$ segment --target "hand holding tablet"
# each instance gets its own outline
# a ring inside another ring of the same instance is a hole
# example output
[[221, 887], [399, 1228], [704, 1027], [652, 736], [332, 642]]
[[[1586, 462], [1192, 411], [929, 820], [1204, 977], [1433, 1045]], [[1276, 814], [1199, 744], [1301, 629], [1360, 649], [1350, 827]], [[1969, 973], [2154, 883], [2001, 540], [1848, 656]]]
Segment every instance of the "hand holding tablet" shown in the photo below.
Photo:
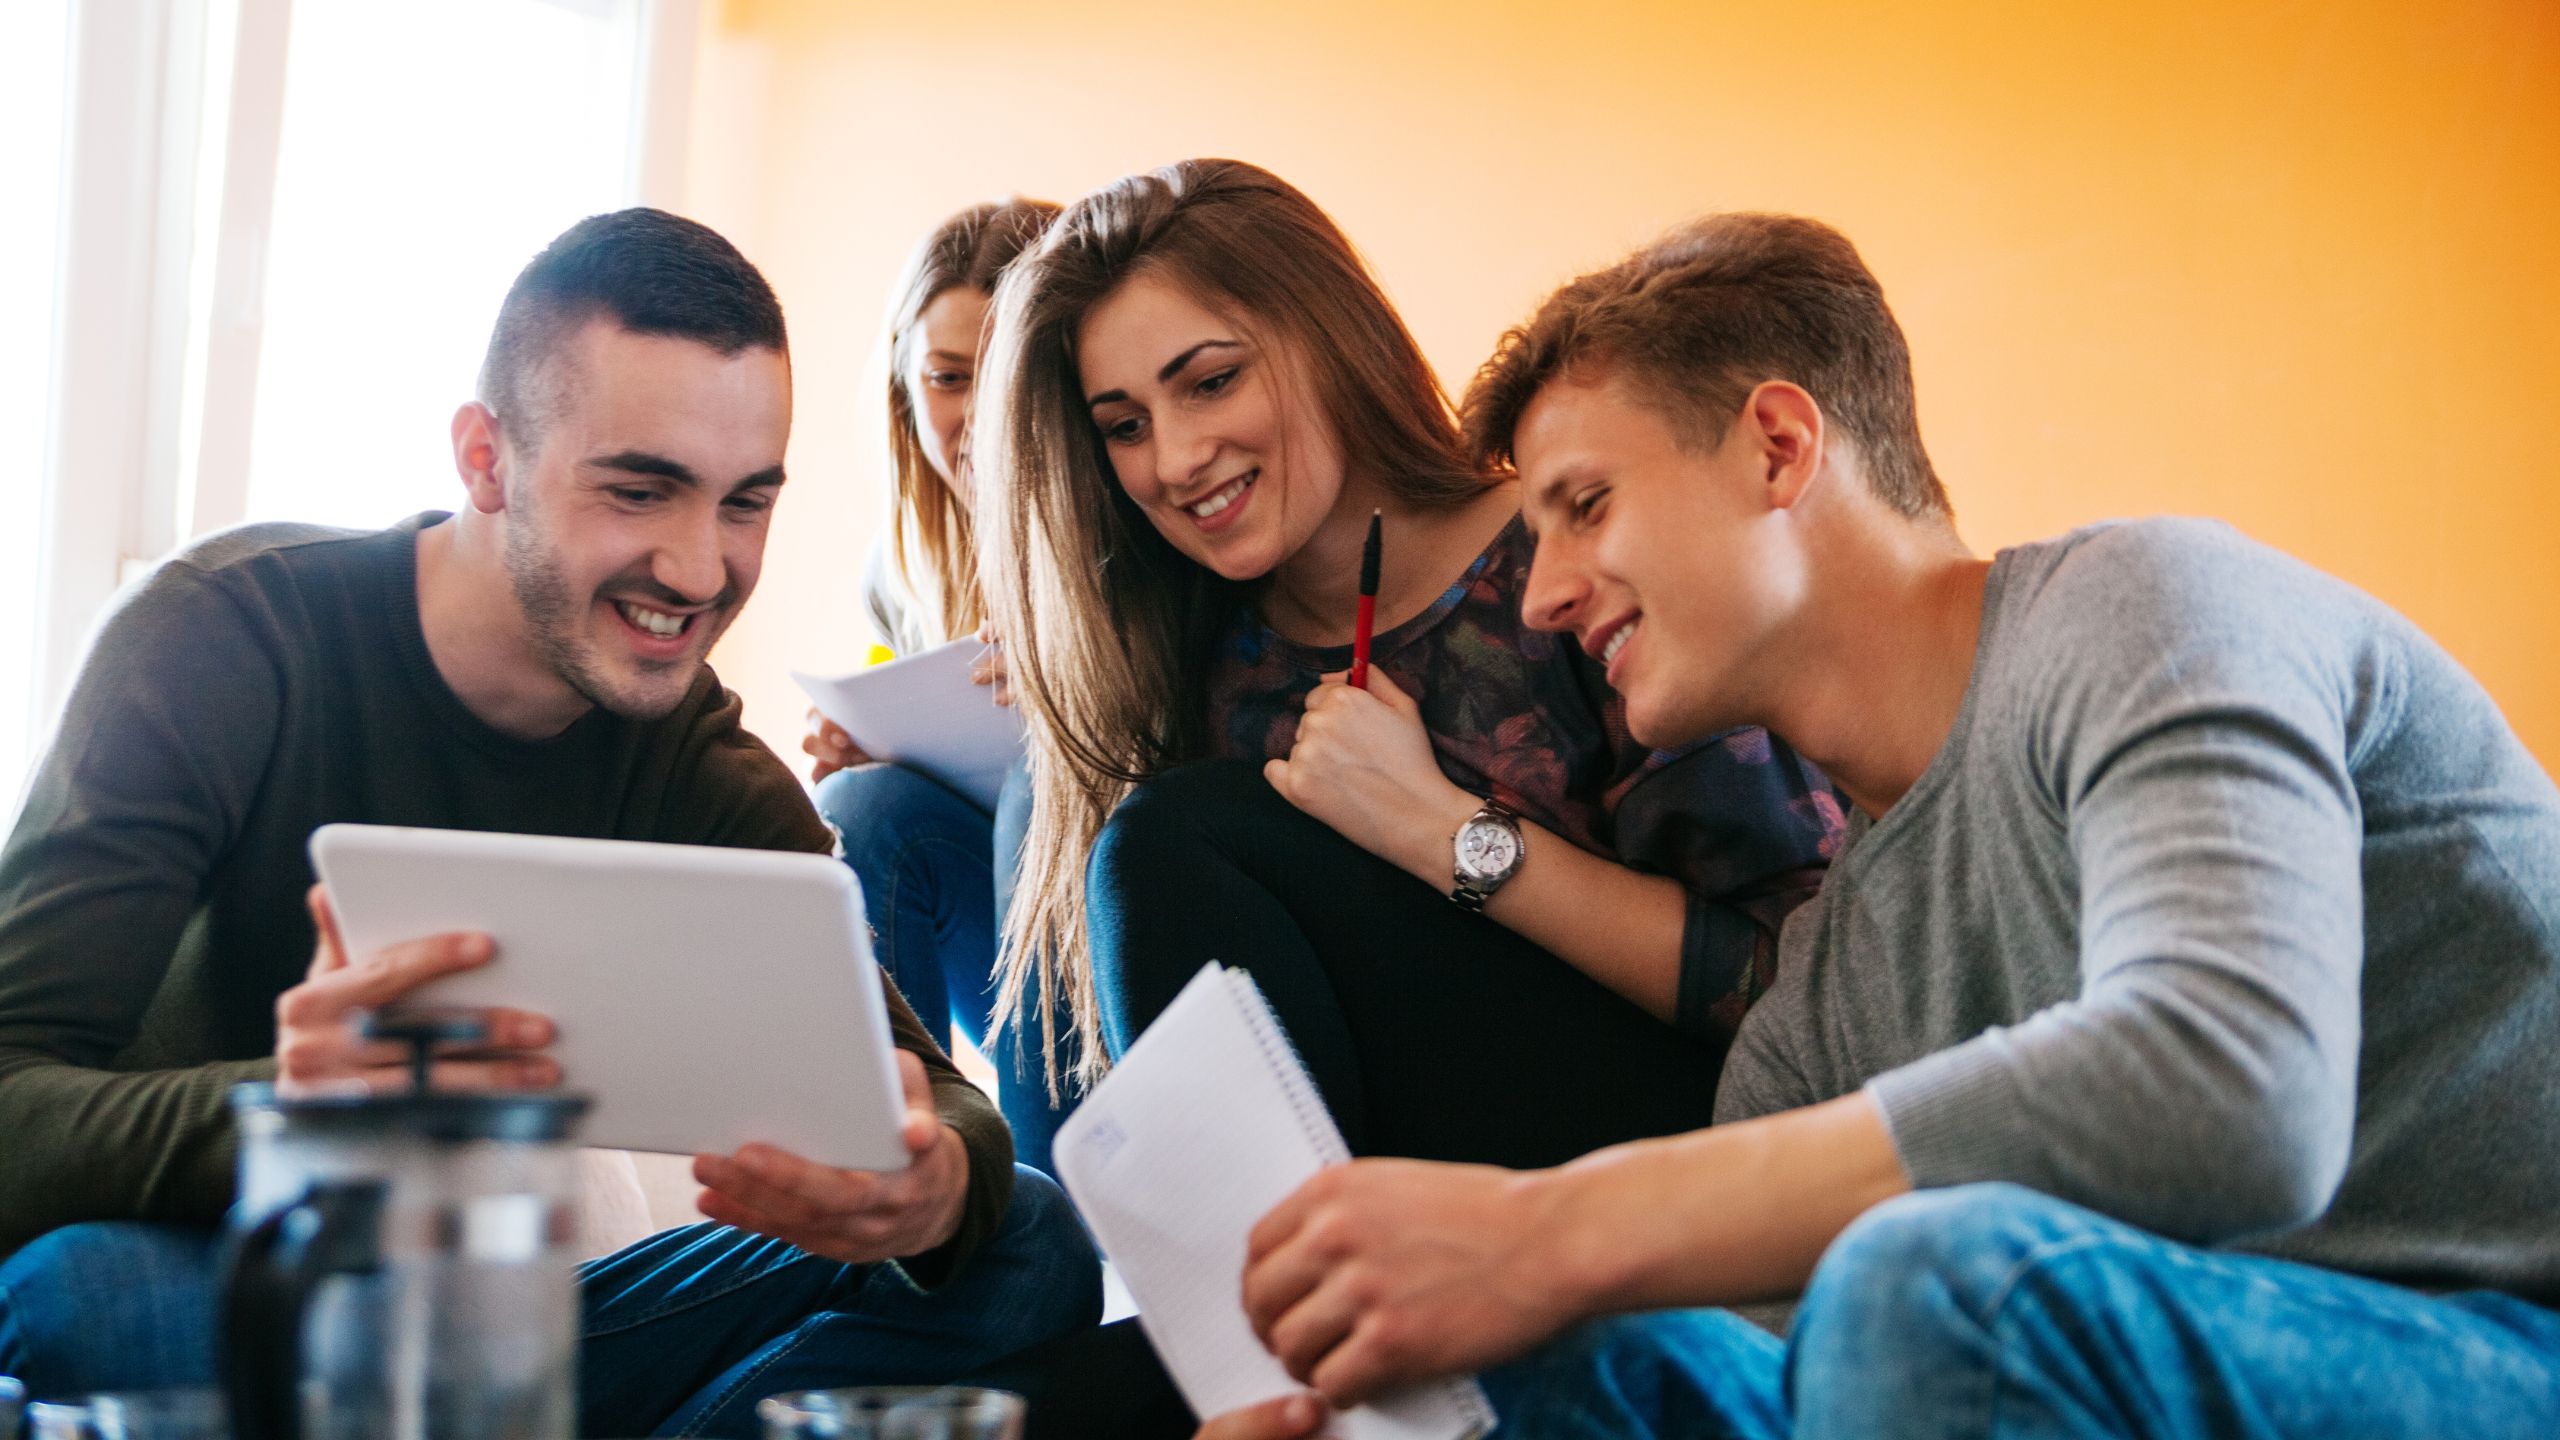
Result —
[[[855, 879], [826, 855], [333, 824], [315, 833], [310, 847], [336, 922], [323, 928], [323, 964], [280, 1004], [280, 1015], [305, 1014], [315, 1034], [335, 1022], [346, 1050], [325, 1056], [342, 1075], [388, 1059], [343, 1040], [346, 1012], [395, 1002], [488, 1007], [507, 1051], [539, 1049], [545, 1024], [556, 1028], [547, 1051], [563, 1081], [595, 1097], [584, 1139], [613, 1148], [721, 1156], [759, 1145], [851, 1171], [906, 1170], [914, 1152], [905, 1137], [907, 1102]], [[477, 1084], [539, 1083], [543, 1074], [485, 1069], [452, 1073]], [[287, 1026], [279, 1043], [301, 1047], [281, 1063], [315, 1059], [315, 1037]], [[529, 1066], [540, 1060], [513, 1052], [477, 1063]]]
[[969, 1162], [963, 1141], [935, 1112], [929, 1081], [920, 1059], [902, 1050], [897, 1056], [906, 1107], [900, 1133], [914, 1160], [903, 1171], [868, 1173], [828, 1167], [765, 1144], [748, 1145], [729, 1157], [697, 1156], [692, 1173], [707, 1188], [697, 1205], [708, 1218], [782, 1239], [805, 1251], [852, 1264], [917, 1254], [940, 1246], [958, 1230], [966, 1200]]

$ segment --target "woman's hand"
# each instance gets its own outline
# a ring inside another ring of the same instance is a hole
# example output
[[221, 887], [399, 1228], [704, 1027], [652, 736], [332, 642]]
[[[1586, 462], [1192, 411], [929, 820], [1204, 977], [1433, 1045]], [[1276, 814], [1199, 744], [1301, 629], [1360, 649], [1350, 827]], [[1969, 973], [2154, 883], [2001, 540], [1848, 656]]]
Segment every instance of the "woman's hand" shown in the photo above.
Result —
[[1328, 674], [1308, 697], [1290, 756], [1266, 763], [1265, 776], [1284, 798], [1367, 850], [1434, 884], [1445, 884], [1451, 863], [1450, 836], [1481, 803], [1441, 773], [1415, 701], [1404, 694], [1381, 668], [1372, 665], [1366, 690], [1347, 685], [1347, 671]]
[[870, 762], [872, 758], [857, 745], [849, 734], [825, 718], [813, 705], [808, 711], [801, 749], [813, 758], [812, 783], [822, 781], [839, 770]]
[[997, 705], [1009, 707], [1014, 703], [1009, 681], [1009, 671], [1000, 636], [992, 622], [981, 623], [973, 637], [988, 648], [972, 665], [970, 677], [974, 684], [994, 687], [994, 700]]

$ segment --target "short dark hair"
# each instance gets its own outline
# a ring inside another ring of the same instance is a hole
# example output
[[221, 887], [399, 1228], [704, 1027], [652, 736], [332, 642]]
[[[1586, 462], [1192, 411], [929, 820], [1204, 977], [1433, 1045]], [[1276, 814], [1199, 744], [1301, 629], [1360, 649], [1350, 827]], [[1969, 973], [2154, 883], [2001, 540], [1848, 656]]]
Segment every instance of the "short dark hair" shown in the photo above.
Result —
[[513, 444], [532, 447], [558, 396], [535, 393], [538, 372], [559, 345], [591, 320], [604, 315], [634, 334], [692, 339], [727, 357], [753, 347], [789, 353], [780, 303], [761, 274], [724, 237], [697, 222], [646, 206], [586, 217], [561, 234], [523, 268], [505, 296], [478, 378], [478, 399], [494, 413]]
[[1950, 517], [1953, 510], [1921, 443], [1907, 345], [1875, 278], [1844, 234], [1815, 220], [1775, 214], [1725, 213], [1684, 223], [1616, 265], [1582, 276], [1551, 296], [1526, 325], [1507, 332], [1470, 386], [1462, 407], [1470, 449], [1480, 465], [1508, 464], [1520, 417], [1547, 383], [1575, 374], [1616, 378], [1668, 419], [1685, 444], [1700, 448], [1717, 445], [1752, 389], [1766, 380], [1786, 380], [1805, 389], [1858, 451], [1872, 490], [1896, 511], [1911, 518]]

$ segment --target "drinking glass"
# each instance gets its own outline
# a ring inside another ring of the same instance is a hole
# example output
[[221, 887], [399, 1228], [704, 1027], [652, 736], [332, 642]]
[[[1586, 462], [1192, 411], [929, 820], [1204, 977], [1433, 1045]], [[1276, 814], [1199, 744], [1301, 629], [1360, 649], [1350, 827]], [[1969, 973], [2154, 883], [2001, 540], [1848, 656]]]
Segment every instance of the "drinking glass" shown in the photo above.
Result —
[[38, 1402], [24, 1407], [24, 1422], [27, 1440], [97, 1440], [98, 1433], [94, 1427], [91, 1411], [85, 1402]]
[[1022, 1397], [1004, 1391], [965, 1387], [860, 1387], [785, 1393], [762, 1400], [757, 1407], [766, 1440], [1020, 1440], [1026, 1412]]
[[36, 1404], [27, 1409], [28, 1440], [230, 1440], [227, 1412], [220, 1392], [209, 1387], [94, 1394], [75, 1402]]

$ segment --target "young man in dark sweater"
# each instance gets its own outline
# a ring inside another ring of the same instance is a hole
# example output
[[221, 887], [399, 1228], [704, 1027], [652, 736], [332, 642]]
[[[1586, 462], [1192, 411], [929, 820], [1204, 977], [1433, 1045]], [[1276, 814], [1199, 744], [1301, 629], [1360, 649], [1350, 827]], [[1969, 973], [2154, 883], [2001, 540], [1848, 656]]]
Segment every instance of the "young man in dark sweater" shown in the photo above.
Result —
[[[1262, 1336], [1295, 1373], [1338, 1400], [1427, 1374], [1484, 1370], [1508, 1434], [1540, 1437], [2283, 1437], [2560, 1435], [2560, 795], [2475, 680], [2404, 618], [2340, 582], [2208, 522], [2155, 519], [2094, 527], [1978, 560], [1965, 549], [1919, 438], [1906, 347], [1878, 286], [1845, 238], [1809, 220], [1736, 214], [1703, 221], [1561, 291], [1485, 367], [1467, 405], [1479, 454], [1516, 461], [1539, 546], [1525, 609], [1605, 662], [1638, 737], [1665, 745], [1759, 723], [1819, 764], [1857, 808], [1821, 895], [1789, 918], [1777, 981], [1740, 1029], [1709, 1131], [1618, 1147], [1544, 1173], [1364, 1160], [1318, 1177], [1256, 1231], [1242, 1293]], [[1307, 1432], [1284, 1404], [1221, 1422], [1220, 1440]], [[1717, 1306], [1801, 1298], [1784, 1341]]]
[[[490, 956], [485, 939], [426, 936], [377, 955], [347, 955], [323, 935], [304, 842], [319, 824], [348, 821], [824, 852], [831, 835], [704, 662], [753, 589], [783, 476], [791, 381], [781, 310], [759, 273], [712, 231], [654, 210], [584, 220], [529, 264], [504, 301], [478, 390], [451, 425], [465, 505], [370, 534], [262, 524], [209, 537], [174, 557], [121, 601], [101, 631], [0, 866], [0, 1356], [38, 1394], [206, 1381], [210, 1373], [209, 1246], [232, 1189], [235, 1152], [225, 1093], [238, 1082], [401, 1084], [349, 1031], [350, 1013]], [[746, 1429], [746, 1407], [773, 1389], [955, 1373], [1094, 1319], [1099, 1275], [1088, 1243], [1048, 1181], [1015, 1167], [1002, 1118], [956, 1071], [891, 988], [915, 1163], [889, 1176], [837, 1171], [767, 1149], [697, 1160], [707, 1213], [742, 1228], [676, 1232], [590, 1267], [587, 1424], [634, 1433], [669, 1421]], [[557, 1084], [546, 1016], [494, 1015], [495, 1050], [443, 1064], [448, 1086]]]

